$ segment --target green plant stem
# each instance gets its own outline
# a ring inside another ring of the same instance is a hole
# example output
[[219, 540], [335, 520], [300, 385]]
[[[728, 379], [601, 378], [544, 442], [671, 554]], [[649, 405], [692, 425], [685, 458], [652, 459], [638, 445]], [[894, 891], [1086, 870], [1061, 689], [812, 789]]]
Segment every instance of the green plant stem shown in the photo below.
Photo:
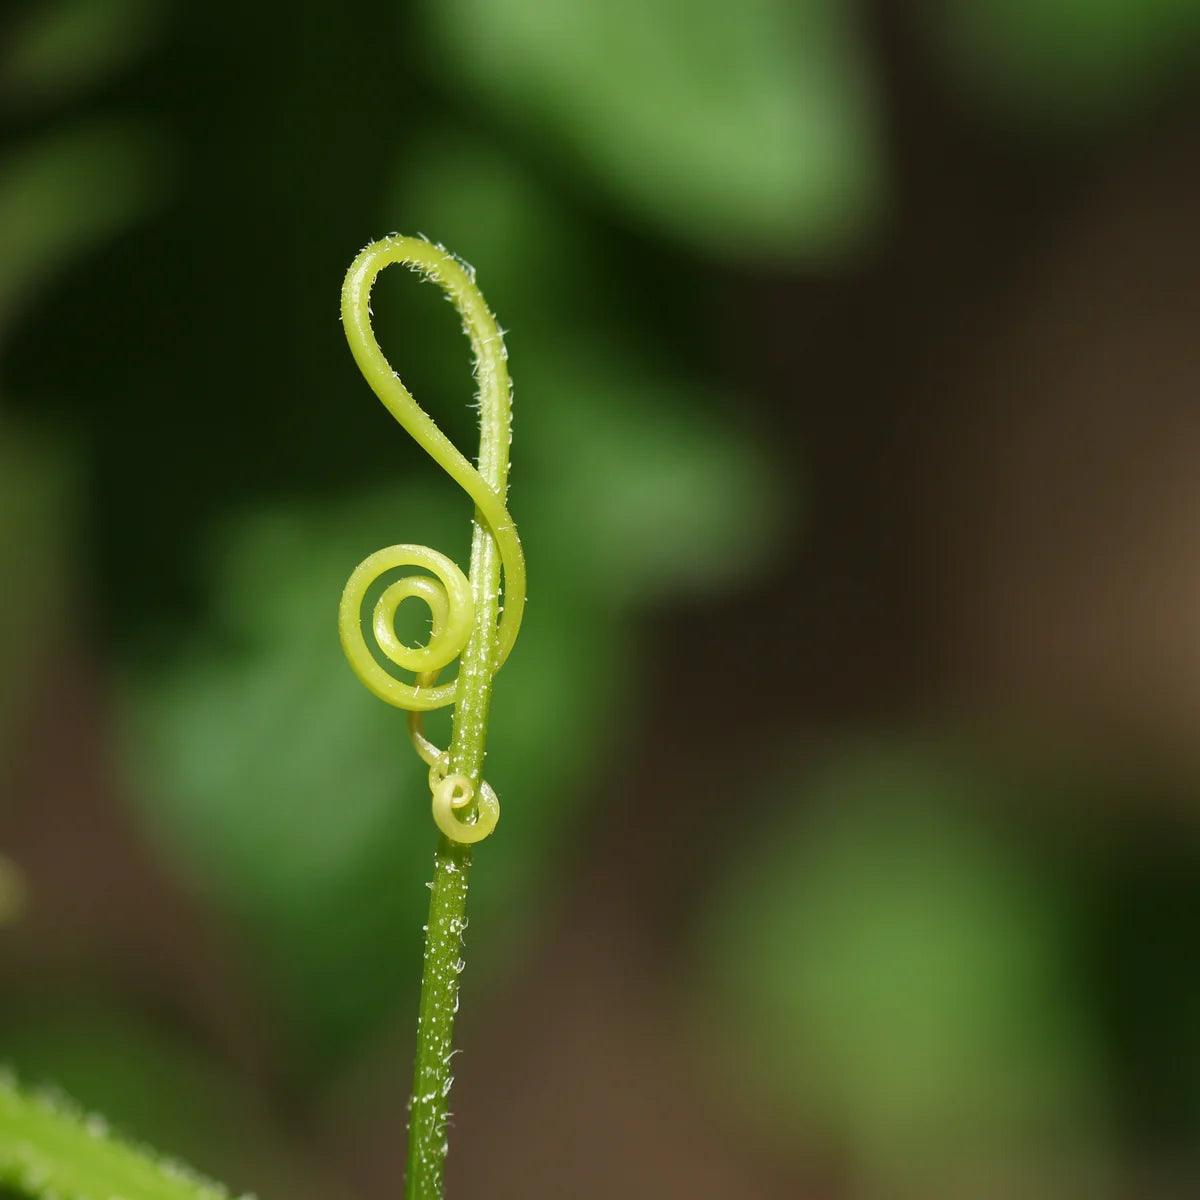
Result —
[[444, 1165], [447, 1150], [446, 1125], [449, 1090], [452, 1082], [451, 1066], [454, 1017], [458, 1006], [459, 978], [462, 967], [462, 939], [466, 924], [466, 906], [472, 847], [451, 841], [442, 834], [437, 847], [425, 947], [409, 1125], [405, 1193], [406, 1200], [442, 1200]]
[[[442, 1200], [444, 1163], [448, 1147], [446, 1131], [449, 1092], [452, 1083], [453, 1025], [457, 1010], [467, 921], [466, 908], [472, 847], [441, 837], [437, 848], [426, 937], [410, 1117], [405, 1200]], [[500, 559], [494, 540], [485, 525], [476, 520], [470, 574], [477, 615], [476, 627], [461, 659], [450, 753], [450, 769], [478, 783], [482, 772], [495, 655]], [[481, 446], [480, 469], [486, 475]]]

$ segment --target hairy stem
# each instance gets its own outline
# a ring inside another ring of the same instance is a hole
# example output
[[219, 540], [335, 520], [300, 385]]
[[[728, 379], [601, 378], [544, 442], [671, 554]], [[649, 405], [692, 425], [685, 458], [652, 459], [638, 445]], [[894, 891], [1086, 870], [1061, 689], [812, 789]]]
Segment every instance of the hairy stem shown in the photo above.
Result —
[[444, 1163], [448, 1147], [446, 1127], [449, 1092], [453, 1077], [451, 1072], [454, 1017], [458, 1007], [459, 975], [464, 964], [461, 958], [472, 847], [454, 842], [441, 835], [436, 853], [420, 997], [409, 1130], [405, 1193], [406, 1200], [442, 1200]]
[[[426, 937], [417, 1033], [406, 1180], [406, 1200], [441, 1200], [447, 1143], [446, 1130], [449, 1091], [452, 1083], [452, 1043], [467, 920], [466, 907], [472, 848], [442, 836], [437, 847]], [[475, 522], [470, 577], [477, 610], [477, 626], [460, 661], [459, 681], [450, 752], [450, 769], [478, 783], [481, 777], [496, 647], [496, 624], [500, 563], [495, 543], [485, 525]]]

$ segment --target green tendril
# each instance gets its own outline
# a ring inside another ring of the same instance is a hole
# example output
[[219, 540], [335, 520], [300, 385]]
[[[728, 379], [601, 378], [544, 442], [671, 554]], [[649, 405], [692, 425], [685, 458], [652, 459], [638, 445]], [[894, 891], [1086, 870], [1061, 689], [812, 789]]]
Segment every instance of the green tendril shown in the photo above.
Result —
[[[502, 334], [474, 282], [474, 272], [444, 250], [420, 239], [389, 237], [367, 247], [349, 268], [342, 294], [342, 319], [353, 355], [365, 379], [388, 410], [474, 502], [475, 514], [469, 576], [443, 555], [426, 547], [401, 544], [373, 553], [351, 574], [338, 613], [342, 644], [351, 666], [374, 695], [407, 711], [410, 737], [417, 752], [428, 765], [433, 816], [441, 834], [435, 855], [420, 998], [405, 1183], [405, 1200], [442, 1200], [454, 1024], [462, 969], [471, 845], [492, 833], [499, 816], [499, 803], [482, 770], [493, 677], [512, 649], [524, 610], [526, 582], [523, 554], [506, 502], [512, 401]], [[474, 353], [481, 430], [477, 467], [467, 462], [415, 401], [384, 357], [370, 324], [370, 288], [381, 270], [392, 263], [410, 267], [442, 287], [458, 311]], [[431, 614], [430, 636], [425, 646], [409, 648], [397, 637], [393, 623], [399, 604], [412, 596], [425, 602]], [[453, 704], [451, 745], [443, 752], [424, 736], [423, 713]], [[387, 583], [370, 613], [365, 612], [367, 594], [382, 577], [411, 566], [430, 574], [407, 575]], [[376, 659], [362, 631], [369, 622], [377, 651], [392, 665], [414, 673], [411, 683], [397, 678]], [[459, 668], [455, 681], [438, 685], [438, 674], [457, 657]]]
[[[416, 751], [429, 766], [432, 810], [437, 827], [450, 839], [464, 844], [480, 841], [494, 829], [500, 813], [496, 793], [465, 764], [452, 763], [453, 751], [441, 751], [424, 736], [423, 713], [459, 703], [461, 691], [472, 683], [476, 707], [486, 708], [490, 679], [508, 657], [518, 633], [525, 604], [525, 568], [522, 548], [504, 500], [507, 487], [511, 410], [507, 357], [501, 332], [474, 282], [474, 272], [445, 250], [421, 239], [389, 236], [362, 250], [348, 271], [342, 293], [342, 319], [351, 351], [366, 381], [391, 414], [475, 503], [476, 524], [499, 554], [504, 583], [504, 606], [496, 623], [498, 583], [488, 549], [473, 550], [470, 580], [448, 557], [423, 545], [399, 544], [373, 553], [356, 568], [345, 587], [339, 611], [339, 630], [345, 655], [361, 681], [378, 697], [409, 712], [409, 732]], [[395, 263], [414, 269], [443, 288], [458, 311], [473, 348], [481, 421], [478, 468], [471, 465], [419, 406], [384, 356], [371, 326], [370, 291], [381, 270]], [[421, 599], [431, 611], [431, 633], [426, 645], [410, 648], [396, 635], [394, 622], [399, 605], [407, 598]], [[373, 655], [363, 631], [367, 592], [384, 576], [414, 566], [431, 574], [402, 576], [385, 586], [369, 617], [375, 645], [388, 662], [415, 675], [412, 683], [396, 677]], [[481, 639], [485, 651], [472, 674], [462, 665], [457, 679], [438, 685], [438, 674], [466, 652], [473, 635]]]

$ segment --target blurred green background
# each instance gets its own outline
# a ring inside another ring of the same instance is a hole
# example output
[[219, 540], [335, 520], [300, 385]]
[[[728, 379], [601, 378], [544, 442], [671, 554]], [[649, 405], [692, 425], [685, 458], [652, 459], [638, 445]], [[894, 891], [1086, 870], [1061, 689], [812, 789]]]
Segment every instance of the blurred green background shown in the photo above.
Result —
[[[448, 1179], [451, 1195], [859, 1200], [1176, 1200], [1200, 1185], [1200, 0], [607, 0], [456, 0], [190, 4], [175, 0], [8, 0], [0, 29], [0, 1061], [63, 1088], [134, 1134], [266, 1198], [397, 1194], [433, 825], [402, 717], [365, 693], [341, 658], [333, 616], [344, 579], [364, 555], [394, 541], [424, 542], [466, 560], [469, 510], [383, 411], [354, 371], [336, 316], [341, 274], [362, 244], [389, 231], [421, 232], [470, 260], [508, 335], [516, 403], [512, 508], [527, 547], [532, 602], [519, 646], [498, 680], [488, 770], [504, 801], [504, 824], [477, 852]], [[468, 350], [440, 294], [395, 271], [376, 290], [380, 339], [415, 394], [466, 451], [474, 439]]]

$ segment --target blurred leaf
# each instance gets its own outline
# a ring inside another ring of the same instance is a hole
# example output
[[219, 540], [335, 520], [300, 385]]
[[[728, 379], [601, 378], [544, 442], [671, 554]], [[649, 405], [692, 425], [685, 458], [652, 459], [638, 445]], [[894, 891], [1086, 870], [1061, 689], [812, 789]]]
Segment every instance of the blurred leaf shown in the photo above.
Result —
[[948, 56], [949, 68], [964, 88], [1012, 111], [1051, 127], [1085, 120], [1108, 119], [1144, 105], [1180, 76], [1180, 70], [1200, 58], [1200, 0], [926, 0], [938, 41]]
[[[771, 544], [779, 532], [780, 511], [777, 477], [767, 459], [728, 417], [722, 422], [714, 396], [614, 355], [602, 358], [583, 344], [561, 339], [556, 347], [533, 357], [522, 377], [524, 408], [522, 431], [548, 504], [572, 517], [548, 522], [542, 559], [567, 570], [615, 604], [680, 593], [702, 593], [746, 582], [769, 561]], [[533, 522], [543, 510], [530, 506]], [[727, 414], [735, 407], [726, 399]]]
[[162, 12], [162, 0], [44, 0], [27, 8], [23, 21], [8, 33], [0, 68], [0, 93], [11, 103], [39, 104], [73, 97], [102, 81], [142, 55], [157, 30]]
[[563, 304], [570, 300], [573, 320], [592, 289], [580, 286], [580, 278], [594, 279], [597, 266], [582, 222], [572, 216], [542, 182], [521, 168], [521, 163], [491, 141], [444, 126], [416, 140], [400, 160], [383, 206], [384, 222], [421, 233], [449, 247], [470, 262], [486, 285], [490, 306], [525, 339], [529, 323], [546, 314], [563, 321]]
[[33, 1086], [52, 1086], [89, 1110], [101, 1113], [125, 1137], [228, 1178], [280, 1183], [284, 1195], [303, 1196], [314, 1191], [271, 1142], [271, 1132], [246, 1095], [200, 1048], [112, 1003], [94, 996], [66, 1001], [60, 989], [53, 995], [6, 995], [3, 1016], [4, 1063], [15, 1069], [24, 1083]]
[[[836, 762], [805, 801], [816, 810], [763, 841], [718, 897], [704, 943], [715, 1017], [712, 1031], [744, 1074], [744, 1084], [770, 1100], [754, 1107], [793, 1129], [802, 1115], [831, 1127], [873, 1178], [891, 1179], [892, 1194], [942, 1194], [934, 1185], [940, 1173], [1029, 1167], [1058, 1154], [1087, 1156], [1102, 1132], [1107, 1099], [1094, 1045], [1066, 968], [1063, 897], [1036, 863], [974, 815], [974, 804], [990, 785], [975, 772], [919, 754], [859, 750]], [[1052, 1156], [1027, 1148], [1055, 1146]]]
[[142, 215], [155, 197], [162, 182], [162, 147], [146, 128], [129, 122], [89, 121], [9, 153], [0, 175], [0, 336], [5, 332], [19, 304], [27, 303], [31, 292], [90, 246], [109, 237]]
[[[167, 1154], [212, 1163], [212, 1141], [223, 1123], [220, 1110], [229, 1107], [211, 1067], [170, 1039], [140, 1023], [128, 1013], [89, 1004], [86, 1009], [65, 1006], [60, 998], [33, 1012], [5, 1016], [4, 1058], [29, 1084], [53, 1084], [90, 1109], [100, 1111], [137, 1140], [153, 1144]], [[164, 1096], [171, 1096], [172, 1104], [163, 1103]]]
[[866, 66], [849, 8], [838, 0], [748, 0], [736, 5], [667, 0], [439, 0], [426, 6], [447, 79], [460, 77], [513, 120], [561, 145], [637, 214], [706, 251], [735, 255], [834, 254], [857, 242], [878, 214], [881, 173]]

